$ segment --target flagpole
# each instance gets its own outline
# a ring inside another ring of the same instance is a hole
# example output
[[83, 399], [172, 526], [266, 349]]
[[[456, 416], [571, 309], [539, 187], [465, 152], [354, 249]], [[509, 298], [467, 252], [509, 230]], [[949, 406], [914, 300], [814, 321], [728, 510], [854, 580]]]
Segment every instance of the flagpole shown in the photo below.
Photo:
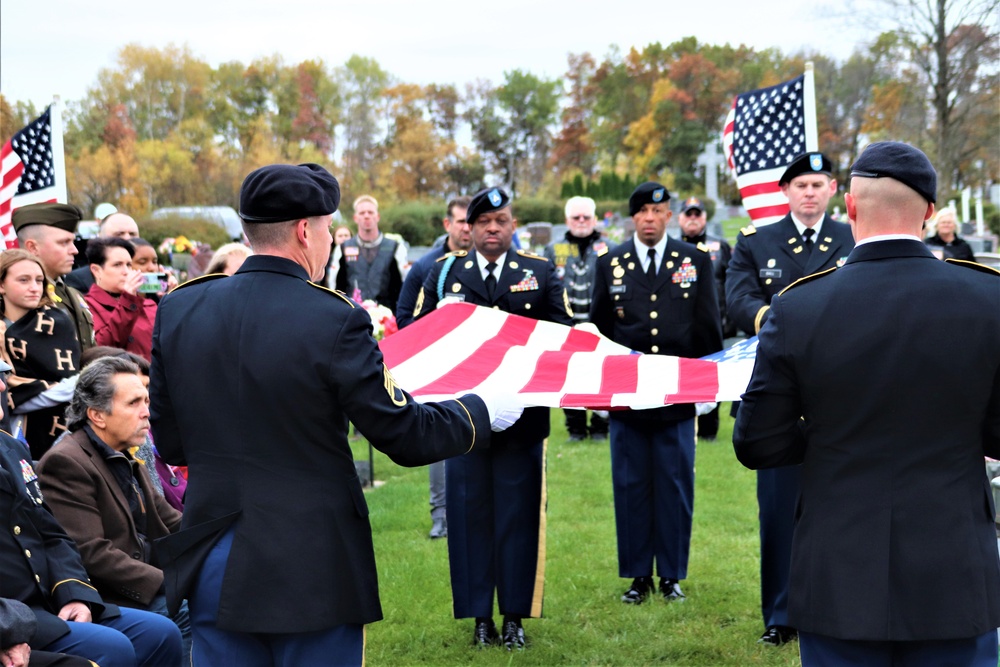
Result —
[[60, 203], [68, 203], [63, 135], [62, 105], [60, 97], [57, 95], [53, 97], [50, 113], [51, 139], [55, 187], [55, 200]]
[[818, 133], [816, 107], [815, 85], [814, 80], [814, 63], [810, 61], [805, 63], [803, 99], [803, 105], [805, 128], [805, 137], [806, 151], [808, 152], [820, 150], [818, 143]]

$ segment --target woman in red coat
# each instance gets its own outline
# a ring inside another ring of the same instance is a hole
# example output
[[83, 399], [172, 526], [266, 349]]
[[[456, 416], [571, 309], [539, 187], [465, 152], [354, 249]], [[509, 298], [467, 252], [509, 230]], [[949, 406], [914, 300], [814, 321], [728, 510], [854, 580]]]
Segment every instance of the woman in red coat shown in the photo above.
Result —
[[95, 282], [85, 297], [93, 315], [96, 344], [117, 347], [150, 359], [153, 326], [157, 307], [156, 303], [139, 291], [144, 281], [143, 273], [131, 267], [135, 251], [131, 243], [116, 237], [90, 239], [87, 249], [87, 256]]

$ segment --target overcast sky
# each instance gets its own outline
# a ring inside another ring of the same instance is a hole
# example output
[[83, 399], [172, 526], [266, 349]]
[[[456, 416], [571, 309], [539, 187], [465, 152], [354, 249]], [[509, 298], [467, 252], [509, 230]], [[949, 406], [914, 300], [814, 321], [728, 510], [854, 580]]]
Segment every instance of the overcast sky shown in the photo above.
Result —
[[287, 65], [320, 58], [331, 68], [341, 65], [353, 54], [371, 57], [399, 81], [464, 85], [480, 77], [499, 84], [505, 71], [518, 68], [546, 78], [562, 77], [566, 70], [566, 54], [589, 51], [599, 60], [616, 44], [624, 51], [658, 41], [665, 45], [692, 34], [702, 43], [779, 47], [784, 53], [819, 52], [842, 61], [876, 35], [850, 9], [852, 1], [864, 4], [873, 0], [816, 0], [788, 5], [792, 10], [776, 16], [771, 13], [778, 4], [739, 0], [644, 2], [515, 0], [473, 3], [442, 0], [357, 0], [347, 3], [336, 0], [243, 0], [239, 2], [176, 0], [154, 3], [114, 0], [85, 3], [75, 0], [3, 0], [0, 4], [0, 90], [9, 101], [30, 101], [43, 108], [57, 93], [65, 101], [80, 100], [95, 83], [100, 68], [113, 68], [119, 48], [133, 42], [146, 47], [188, 46], [194, 56], [214, 66], [233, 60], [248, 63], [257, 57], [280, 54]]

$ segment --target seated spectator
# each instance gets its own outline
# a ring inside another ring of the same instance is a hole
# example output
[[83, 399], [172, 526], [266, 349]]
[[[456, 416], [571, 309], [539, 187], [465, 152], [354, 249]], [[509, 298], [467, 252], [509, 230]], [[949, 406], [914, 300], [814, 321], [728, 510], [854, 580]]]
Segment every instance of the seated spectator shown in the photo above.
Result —
[[[67, 416], [71, 433], [53, 446], [38, 463], [38, 471], [42, 492], [54, 516], [77, 545], [88, 575], [103, 599], [116, 604], [167, 615], [163, 573], [152, 550], [153, 541], [178, 530], [182, 515], [155, 492], [146, 467], [134, 459], [129, 450], [142, 445], [149, 431], [148, 395], [137, 365], [127, 358], [112, 356], [94, 360], [79, 376]], [[185, 603], [174, 618], [186, 642], [190, 636], [190, 624]]]
[[138, 291], [144, 280], [141, 272], [133, 269], [131, 263], [136, 251], [128, 241], [112, 238], [93, 238], [88, 245], [87, 252], [95, 282], [85, 297], [93, 315], [96, 344], [117, 347], [150, 359], [153, 326], [156, 312], [156, 303]]
[[222, 245], [215, 252], [205, 271], [206, 274], [211, 274], [224, 273], [230, 276], [234, 274], [242, 265], [246, 258], [252, 254], [252, 250], [244, 244], [235, 242]]
[[940, 259], [947, 259], [951, 258], [970, 261], [975, 261], [975, 256], [971, 246], [957, 235], [957, 216], [953, 208], [943, 208], [937, 214], [932, 224], [931, 230], [933, 234], [924, 241], [930, 250]]
[[0, 253], [0, 306], [3, 316], [0, 332], [4, 345], [0, 355], [7, 359], [15, 373], [9, 380], [12, 401], [21, 421], [19, 428], [30, 446], [32, 459], [38, 460], [67, 427], [63, 416], [66, 400], [38, 401], [55, 384], [78, 373], [80, 366], [80, 348], [74, 324], [70, 317], [52, 304], [48, 282], [39, 258], [23, 250], [13, 249]]
[[[0, 433], [0, 523], [7, 528], [0, 532], [0, 597], [23, 603], [31, 609], [36, 625], [34, 635], [27, 643], [31, 649], [65, 653], [85, 658], [105, 667], [136, 667], [140, 665], [180, 666], [182, 658], [181, 632], [170, 619], [145, 611], [118, 607], [104, 601], [91, 582], [73, 542], [43, 503], [40, 485], [23, 444], [5, 433]], [[0, 360], [0, 387], [6, 386], [2, 378], [12, 368]]]

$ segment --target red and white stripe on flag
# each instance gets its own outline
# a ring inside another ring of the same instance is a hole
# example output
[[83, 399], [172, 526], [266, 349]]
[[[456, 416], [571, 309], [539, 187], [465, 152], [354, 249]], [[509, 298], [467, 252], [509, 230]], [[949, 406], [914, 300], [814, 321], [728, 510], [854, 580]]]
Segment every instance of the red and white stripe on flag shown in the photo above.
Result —
[[50, 106], [40, 116], [14, 135], [0, 149], [0, 228], [0, 233], [6, 248], [17, 248], [17, 240], [11, 220], [13, 209], [28, 204], [58, 201], [65, 188], [56, 182], [57, 161], [53, 148], [53, 137]]
[[720, 364], [710, 361], [637, 353], [602, 336], [563, 325], [531, 319], [488, 308], [458, 303], [443, 307], [379, 342], [386, 364], [401, 387], [422, 400], [443, 400], [469, 393], [518, 395], [526, 406], [572, 407], [596, 409], [648, 409], [672, 403], [710, 402], [734, 399], [720, 396], [720, 386], [729, 387], [733, 382], [720, 382]]
[[734, 174], [745, 208], [755, 225], [760, 226], [778, 221], [789, 212], [788, 200], [781, 191], [778, 182], [787, 165], [798, 155], [806, 151], [806, 130], [804, 106], [804, 75], [795, 79], [770, 87], [744, 93], [736, 97], [724, 125], [723, 146], [728, 163]]

